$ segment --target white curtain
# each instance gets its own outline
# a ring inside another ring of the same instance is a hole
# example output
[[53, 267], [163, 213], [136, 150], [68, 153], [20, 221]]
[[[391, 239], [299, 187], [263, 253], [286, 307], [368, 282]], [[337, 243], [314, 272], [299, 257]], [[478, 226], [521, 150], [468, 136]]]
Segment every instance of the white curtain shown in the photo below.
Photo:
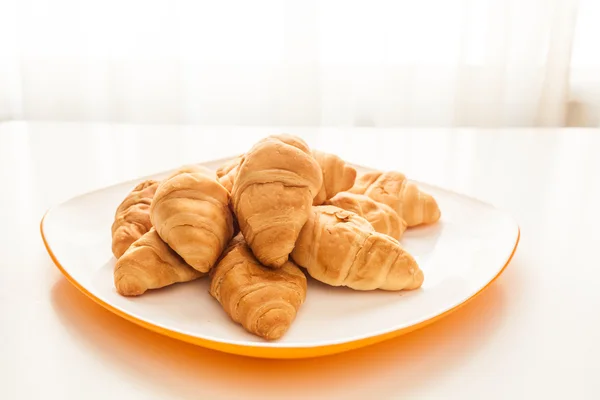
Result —
[[217, 125], [451, 126], [565, 126], [573, 120], [568, 113], [581, 109], [571, 97], [571, 58], [581, 0], [478, 0], [342, 1], [324, 0], [156, 1], [0, 0], [0, 120], [15, 119], [42, 120], [79, 120], [148, 123], [191, 123]]

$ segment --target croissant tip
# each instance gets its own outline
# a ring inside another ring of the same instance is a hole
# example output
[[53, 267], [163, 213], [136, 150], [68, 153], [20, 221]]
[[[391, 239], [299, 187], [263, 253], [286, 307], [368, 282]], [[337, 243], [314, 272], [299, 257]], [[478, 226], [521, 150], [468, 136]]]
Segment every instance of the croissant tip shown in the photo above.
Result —
[[141, 283], [138, 277], [129, 274], [127, 275], [121, 275], [115, 279], [115, 286], [118, 293], [124, 296], [138, 296], [144, 293], [147, 289]]
[[421, 287], [424, 281], [424, 274], [423, 272], [420, 268], [413, 276], [413, 280], [412, 284], [407, 287], [408, 290], [417, 289]]
[[347, 165], [344, 171], [344, 173], [348, 179], [352, 182], [352, 185], [349, 186], [352, 187], [357, 176], [357, 171], [354, 167]]
[[440, 219], [441, 215], [441, 211], [434, 197], [430, 195], [426, 194], [424, 198], [424, 215], [426, 218], [425, 223], [432, 223], [436, 222]]
[[270, 340], [277, 340], [284, 336], [288, 328], [288, 326], [280, 325], [271, 330], [265, 335], [265, 339]]
[[119, 245], [113, 245], [112, 250], [112, 252], [114, 256], [117, 260], [125, 253], [126, 249]]
[[272, 268], [276, 268], [276, 269], [281, 267], [288, 261], [289, 257], [287, 255], [276, 259], [268, 261], [263, 263], [265, 266]]
[[289, 319], [289, 315], [284, 309], [271, 309], [260, 317], [257, 323], [257, 333], [264, 338], [268, 340], [276, 340], [282, 337], [286, 333], [290, 326], [291, 322]]

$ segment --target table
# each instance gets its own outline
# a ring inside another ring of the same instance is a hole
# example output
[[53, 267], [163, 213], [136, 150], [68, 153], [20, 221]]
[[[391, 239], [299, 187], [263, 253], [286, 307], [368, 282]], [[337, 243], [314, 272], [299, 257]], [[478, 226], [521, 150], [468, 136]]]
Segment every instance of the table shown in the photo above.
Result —
[[[600, 131], [579, 129], [414, 129], [154, 126], [121, 124], [26, 122], [0, 122], [0, 255], [0, 399], [95, 399], [278, 398], [426, 398], [489, 399], [562, 397], [600, 399], [600, 256], [600, 211]], [[522, 234], [519, 249], [505, 273], [476, 299], [441, 321], [409, 334], [364, 349], [323, 358], [292, 361], [260, 360], [229, 355], [197, 347], [155, 334], [113, 315], [87, 298], [65, 280], [45, 252], [39, 233], [39, 222], [46, 209], [77, 194], [177, 166], [241, 153], [262, 136], [283, 131], [303, 136], [311, 146], [331, 151], [352, 162], [382, 169], [398, 169], [411, 177], [480, 198], [510, 211], [520, 224]]]

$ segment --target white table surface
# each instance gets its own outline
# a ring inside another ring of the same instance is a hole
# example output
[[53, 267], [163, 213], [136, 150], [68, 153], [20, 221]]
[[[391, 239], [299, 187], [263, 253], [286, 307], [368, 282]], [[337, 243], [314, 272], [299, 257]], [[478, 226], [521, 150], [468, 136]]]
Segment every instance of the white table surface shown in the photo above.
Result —
[[[0, 385], [0, 399], [139, 399], [236, 398], [253, 399], [276, 398], [438, 398], [477, 399], [554, 398], [599, 399], [600, 391], [600, 131], [564, 129], [465, 130], [282, 128], [215, 128], [97, 124], [0, 122]], [[521, 225], [521, 241], [515, 257], [503, 275], [482, 294], [460, 310], [423, 329], [377, 345], [329, 357], [296, 361], [273, 361], [239, 357], [208, 350], [158, 335], [124, 320], [95, 304], [66, 281], [47, 255], [39, 234], [39, 221], [47, 208], [83, 192], [184, 164], [219, 158], [245, 151], [258, 137], [283, 131], [303, 136], [311, 146], [335, 153], [352, 162], [380, 168], [401, 170], [411, 177], [471, 195], [509, 210]]]

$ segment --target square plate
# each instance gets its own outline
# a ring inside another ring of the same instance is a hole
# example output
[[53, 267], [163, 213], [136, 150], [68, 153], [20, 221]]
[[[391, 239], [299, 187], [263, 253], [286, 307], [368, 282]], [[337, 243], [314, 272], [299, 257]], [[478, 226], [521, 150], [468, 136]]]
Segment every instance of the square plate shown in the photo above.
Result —
[[[332, 354], [372, 344], [414, 330], [438, 319], [459, 307], [479, 293], [501, 274], [516, 250], [520, 235], [518, 225], [508, 213], [478, 200], [416, 181], [421, 188], [436, 197], [442, 216], [436, 224], [407, 230], [401, 240], [402, 245], [414, 256], [425, 275], [425, 282], [419, 290], [394, 292], [378, 291], [362, 292], [343, 287], [331, 287], [309, 278], [307, 298], [288, 332], [278, 341], [268, 342], [247, 332], [239, 325], [233, 322], [208, 292], [208, 278], [150, 291], [139, 297], [123, 297], [116, 292], [113, 282], [113, 268], [116, 261], [111, 252], [111, 226], [117, 206], [136, 184], [145, 179], [163, 179], [174, 171], [168, 171], [91, 192], [71, 199], [49, 210], [41, 221], [41, 234], [49, 254], [57, 266], [70, 282], [93, 300], [114, 313], [144, 327], [168, 336], [213, 349], [241, 355], [271, 358], [301, 358]], [[228, 160], [224, 159], [200, 164], [214, 170]], [[354, 165], [359, 174], [372, 169]]]

